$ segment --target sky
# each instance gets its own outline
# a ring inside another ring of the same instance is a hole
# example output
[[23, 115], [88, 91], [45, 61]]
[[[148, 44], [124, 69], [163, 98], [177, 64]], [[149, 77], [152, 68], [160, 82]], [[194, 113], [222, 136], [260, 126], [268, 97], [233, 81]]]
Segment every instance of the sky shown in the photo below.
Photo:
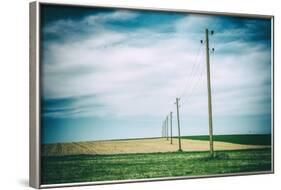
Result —
[[43, 5], [41, 12], [41, 129], [42, 143], [49, 143], [150, 137], [157, 137], [161, 135], [163, 121], [169, 113], [173, 111], [173, 131], [177, 135], [176, 110], [175, 101], [176, 97], [180, 98], [180, 111], [181, 135], [208, 135], [208, 99], [207, 95], [205, 29], [214, 30], [214, 35], [209, 34], [211, 80], [213, 115], [213, 134], [271, 134], [271, 19], [266, 19], [226, 16], [217, 16], [171, 12], [99, 8], [76, 7], [52, 5]]

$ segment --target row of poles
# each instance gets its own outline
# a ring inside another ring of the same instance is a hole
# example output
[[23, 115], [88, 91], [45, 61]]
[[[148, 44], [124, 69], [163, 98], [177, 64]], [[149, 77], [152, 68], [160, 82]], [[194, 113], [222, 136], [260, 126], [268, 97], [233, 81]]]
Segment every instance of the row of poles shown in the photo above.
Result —
[[[206, 58], [207, 76], [207, 80], [208, 100], [208, 114], [209, 134], [210, 154], [213, 158], [214, 154], [213, 137], [213, 130], [212, 111], [212, 101], [211, 90], [210, 69], [210, 60], [209, 37], [209, 33], [212, 35], [215, 33], [213, 31], [209, 32], [208, 28], [205, 31], [205, 36], [206, 54]], [[170, 130], [170, 144], [173, 144], [173, 132], [172, 121], [173, 117], [172, 116], [173, 112], [170, 112], [165, 118], [163, 122], [162, 129], [162, 137], [166, 138], [167, 142], [169, 139], [169, 128]], [[180, 105], [179, 104], [180, 98], [176, 98], [176, 103], [175, 101], [177, 113], [178, 139], [178, 151], [182, 151], [181, 143], [180, 124], [180, 120], [179, 109]], [[203, 43], [203, 40], [201, 40], [201, 43]], [[214, 48], [212, 48], [212, 51], [214, 51]]]
[[[173, 126], [172, 128], [173, 120], [173, 112], [170, 112], [170, 114], [166, 116], [165, 120], [163, 121], [162, 130], [162, 137], [166, 138], [167, 142], [169, 139], [169, 128], [170, 130], [170, 144], [173, 144]], [[177, 109], [177, 117], [178, 133], [178, 144], [179, 146], [178, 151], [182, 151], [181, 144], [180, 126], [179, 113], [179, 98], [176, 98], [176, 102], [175, 102]]]

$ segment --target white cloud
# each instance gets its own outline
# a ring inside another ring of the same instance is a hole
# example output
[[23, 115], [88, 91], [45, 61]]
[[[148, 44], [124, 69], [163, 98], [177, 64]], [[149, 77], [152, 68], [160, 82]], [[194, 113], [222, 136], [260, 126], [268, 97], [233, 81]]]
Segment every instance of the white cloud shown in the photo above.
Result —
[[[48, 34], [53, 33], [53, 34], [60, 33], [66, 34], [73, 30], [77, 32], [78, 36], [79, 35], [79, 31], [89, 31], [87, 32], [101, 30], [105, 27], [102, 25], [108, 21], [125, 21], [137, 17], [137, 14], [134, 13], [130, 11], [123, 10], [121, 11], [116, 11], [112, 13], [98, 13], [94, 15], [88, 16], [85, 18], [81, 20], [65, 19], [55, 21], [48, 24], [47, 24], [45, 28], [43, 28], [44, 32]], [[72, 35], [75, 33], [71, 33]]]
[[[138, 15], [130, 12], [122, 11], [109, 14], [99, 14], [87, 17], [80, 21], [68, 20], [61, 20], [53, 23], [44, 28], [44, 33], [55, 33], [62, 30], [68, 36], [64, 41], [56, 42], [49, 42], [44, 51], [45, 57], [43, 67], [44, 97], [48, 99], [79, 97], [87, 96], [93, 94], [93, 98], [78, 99], [70, 108], [69, 112], [54, 112], [45, 114], [54, 117], [79, 117], [95, 115], [95, 116], [111, 114], [118, 116], [125, 115], [163, 115], [173, 108], [175, 98], [181, 94], [187, 78], [191, 78], [190, 74], [196, 53], [201, 44], [198, 39], [204, 36], [204, 26], [213, 23], [211, 19], [204, 17], [187, 17], [173, 24], [176, 30], [174, 34], [164, 33], [160, 34], [144, 28], [132, 31], [119, 31], [105, 28], [102, 24], [110, 20], [124, 20], [134, 18]], [[270, 78], [270, 69], [267, 64], [271, 52], [264, 52], [263, 46], [250, 44], [243, 42], [233, 42], [226, 44], [217, 42], [218, 53], [211, 61], [214, 108], [215, 114], [235, 114], [264, 113], [267, 109], [261, 106], [262, 100], [271, 95], [263, 91], [264, 86], [262, 84]], [[193, 93], [193, 97], [182, 97], [189, 99], [186, 114], [205, 114], [207, 103], [205, 75], [195, 88], [191, 88], [189, 83], [187, 90], [194, 89], [186, 95]], [[67, 32], [69, 28], [86, 27], [87, 32], [77, 33], [73, 36]], [[203, 29], [202, 33], [194, 35], [185, 35], [185, 31], [190, 31], [194, 25]], [[199, 69], [205, 69], [204, 52], [201, 56]], [[218, 51], [229, 49], [227, 54], [220, 55]], [[195, 82], [200, 76], [200, 71], [193, 77]], [[246, 49], [244, 53], [238, 49]], [[255, 89], [249, 88], [255, 85]], [[240, 53], [230, 53], [239, 51]], [[246, 93], [244, 89], [249, 89]], [[104, 106], [95, 106], [100, 104]]]

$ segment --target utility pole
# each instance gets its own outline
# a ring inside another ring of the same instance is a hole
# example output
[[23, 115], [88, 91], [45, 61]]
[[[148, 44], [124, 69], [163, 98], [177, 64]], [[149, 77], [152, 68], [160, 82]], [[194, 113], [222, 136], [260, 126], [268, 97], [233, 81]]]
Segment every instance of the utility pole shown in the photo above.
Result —
[[172, 133], [172, 112], [170, 112], [170, 134], [171, 140], [171, 144], [173, 144], [172, 139], [173, 138]]
[[[207, 75], [207, 79], [208, 97], [208, 104], [209, 122], [209, 133], [210, 151], [211, 157], [215, 156], [214, 155], [213, 142], [213, 131], [212, 114], [212, 107], [211, 90], [210, 72], [210, 65], [209, 48], [209, 33], [208, 29], [205, 30], [206, 46], [206, 57]], [[213, 34], [213, 31], [211, 31], [211, 34]]]
[[177, 98], [176, 99], [177, 112], [177, 116], [178, 130], [178, 135], [179, 149], [178, 151], [182, 151], [181, 145], [181, 141], [180, 128], [179, 112], [179, 100], [181, 99]]
[[166, 116], [166, 126], [167, 138], [167, 142], [169, 139], [169, 129], [168, 116]]

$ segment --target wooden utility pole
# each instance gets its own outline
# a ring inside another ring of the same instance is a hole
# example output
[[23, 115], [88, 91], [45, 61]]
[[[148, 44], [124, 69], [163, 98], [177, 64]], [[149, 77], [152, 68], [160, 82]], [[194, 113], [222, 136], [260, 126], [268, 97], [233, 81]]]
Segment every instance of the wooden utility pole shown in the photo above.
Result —
[[172, 112], [170, 112], [170, 134], [171, 140], [171, 144], [173, 144], [172, 139], [173, 138], [172, 133]]
[[181, 99], [177, 98], [176, 99], [177, 112], [177, 116], [178, 130], [178, 135], [179, 149], [178, 151], [182, 151], [181, 145], [181, 141], [180, 128], [179, 112], [179, 100]]
[[[210, 66], [209, 49], [209, 33], [208, 29], [205, 30], [206, 46], [206, 57], [207, 75], [207, 79], [208, 97], [208, 104], [209, 122], [209, 133], [210, 149], [210, 153], [212, 157], [214, 156], [213, 141], [213, 131], [212, 114], [212, 107], [211, 90], [210, 72]], [[213, 33], [212, 31], [211, 33]]]

